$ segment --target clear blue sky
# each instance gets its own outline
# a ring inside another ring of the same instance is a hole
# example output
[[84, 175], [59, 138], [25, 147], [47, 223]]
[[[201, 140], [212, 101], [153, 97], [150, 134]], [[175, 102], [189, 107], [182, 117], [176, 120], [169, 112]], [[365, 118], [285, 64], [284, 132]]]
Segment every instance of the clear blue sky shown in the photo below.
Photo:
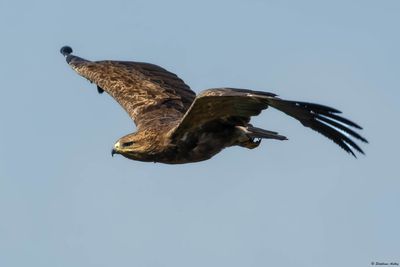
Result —
[[[369, 266], [371, 261], [400, 261], [400, 230], [399, 126], [400, 106], [400, 2], [396, 0], [376, 1], [210, 1], [127, 1], [22, 1], [0, 0], [1, 60], [0, 139], [0, 266], [80, 267], [95, 266], [169, 266], [174, 267], [203, 266]], [[364, 149], [368, 155], [355, 160], [326, 139], [283, 114], [269, 109], [253, 120], [255, 125], [280, 132], [290, 138], [287, 142], [266, 141], [256, 150], [229, 148], [207, 162], [176, 166], [131, 161], [119, 156], [111, 158], [110, 149], [118, 138], [135, 129], [126, 113], [106, 94], [98, 95], [95, 87], [72, 71], [59, 53], [60, 46], [70, 44], [78, 55], [92, 60], [115, 59], [152, 62], [177, 73], [197, 92], [207, 88], [223, 86], [242, 87], [273, 92], [289, 99], [317, 102], [338, 108], [348, 117], [364, 126], [363, 134], [371, 141]]]

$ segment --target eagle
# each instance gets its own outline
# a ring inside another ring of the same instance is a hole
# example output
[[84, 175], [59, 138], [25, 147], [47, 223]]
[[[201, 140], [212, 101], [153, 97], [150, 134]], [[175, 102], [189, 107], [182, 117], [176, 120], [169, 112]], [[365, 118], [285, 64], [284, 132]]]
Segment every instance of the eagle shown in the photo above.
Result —
[[234, 88], [221, 88], [207, 89], [196, 95], [185, 82], [176, 75], [159, 66], [149, 63], [125, 61], [90, 61], [74, 55], [71, 47], [65, 45], [60, 51], [65, 58], [70, 67], [80, 75], [97, 85], [97, 89], [100, 94], [106, 92], [122, 106], [136, 125], [136, 132], [127, 134], [116, 141], [112, 149], [112, 155], [119, 154], [129, 159], [147, 162], [156, 162], [170, 164], [180, 164], [196, 162], [207, 160], [228, 147], [239, 146], [250, 149], [258, 147], [263, 139], [288, 140], [285, 136], [281, 135], [276, 132], [253, 126], [250, 122], [251, 116], [256, 116], [269, 107], [274, 108], [298, 120], [301, 124], [314, 130], [330, 139], [344, 150], [356, 157], [355, 151], [364, 154], [363, 150], [355, 143], [354, 138], [368, 144], [368, 141], [354, 130], [362, 130], [360, 126], [350, 120], [338, 115], [340, 111], [334, 108], [319, 104], [281, 99], [276, 94], [268, 92]]

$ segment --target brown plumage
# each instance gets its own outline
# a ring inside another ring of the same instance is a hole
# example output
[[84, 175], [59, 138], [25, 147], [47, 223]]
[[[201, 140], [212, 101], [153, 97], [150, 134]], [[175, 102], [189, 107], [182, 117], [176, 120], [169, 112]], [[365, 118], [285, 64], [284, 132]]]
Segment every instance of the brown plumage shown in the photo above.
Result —
[[148, 63], [116, 61], [98, 61], [94, 62], [72, 55], [71, 47], [63, 47], [61, 51], [69, 65], [79, 74], [97, 85], [97, 89], [99, 93], [107, 92], [123, 107], [134, 121], [137, 127], [137, 131], [120, 138], [113, 147], [112, 154], [117, 153], [134, 160], [174, 164], [196, 162], [208, 159], [220, 152], [224, 148], [237, 145], [251, 149], [257, 147], [263, 138], [282, 140], [287, 138], [275, 132], [253, 127], [250, 123], [250, 118], [259, 114], [270, 106], [277, 109], [298, 120], [304, 125], [324, 135], [333, 141], [346, 151], [354, 156], [353, 149], [364, 154], [361, 148], [350, 138], [356, 138], [367, 144], [367, 140], [350, 128], [363, 129], [353, 122], [337, 115], [340, 111], [326, 106], [303, 102], [283, 100], [272, 93], [244, 89], [226, 88], [209, 89], [204, 91], [197, 96], [178, 76], [158, 66]]

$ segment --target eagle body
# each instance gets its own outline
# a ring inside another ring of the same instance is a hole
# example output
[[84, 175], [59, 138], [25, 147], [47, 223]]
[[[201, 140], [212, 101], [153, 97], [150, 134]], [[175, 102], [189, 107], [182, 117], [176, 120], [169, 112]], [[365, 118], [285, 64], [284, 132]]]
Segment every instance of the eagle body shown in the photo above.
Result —
[[[157, 162], [171, 164], [179, 164], [203, 161], [211, 158], [225, 148], [235, 145], [241, 145], [250, 148], [255, 148], [260, 142], [250, 140], [246, 136], [242, 129], [238, 128], [233, 125], [223, 124], [214, 125], [210, 124], [200, 128], [193, 132], [180, 137], [177, 139], [171, 135], [162, 133], [171, 132], [179, 125], [171, 123], [170, 127], [166, 126], [158, 129], [150, 129], [139, 131], [135, 133], [135, 143], [140, 144], [141, 150], [128, 151], [122, 155], [130, 159], [135, 160], [149, 162]], [[117, 149], [121, 149], [122, 144], [117, 144]], [[124, 138], [131, 139], [131, 134]]]
[[256, 116], [269, 107], [277, 109], [296, 119], [302, 124], [320, 133], [330, 139], [346, 151], [355, 156], [353, 149], [364, 154], [362, 149], [352, 140], [354, 138], [366, 143], [367, 140], [351, 128], [362, 129], [358, 124], [338, 115], [342, 112], [327, 106], [305, 102], [284, 100], [279, 98], [274, 94], [268, 92], [234, 88], [218, 88], [206, 90], [197, 95], [176, 75], [156, 65], [147, 63], [123, 61], [91, 61], [72, 55], [72, 49], [68, 46], [61, 48], [61, 52], [66, 58], [67, 63], [80, 75], [97, 85], [97, 91], [101, 93], [106, 92], [116, 100], [125, 110], [133, 120], [136, 125], [136, 132], [121, 137], [115, 144], [112, 150], [112, 155], [120, 154], [129, 159], [148, 162], [157, 162], [171, 164], [177, 164], [197, 162], [209, 159], [226, 147], [239, 146], [251, 149], [258, 147], [262, 139], [288, 140], [286, 137], [275, 132], [252, 126], [250, 122], [251, 116]]

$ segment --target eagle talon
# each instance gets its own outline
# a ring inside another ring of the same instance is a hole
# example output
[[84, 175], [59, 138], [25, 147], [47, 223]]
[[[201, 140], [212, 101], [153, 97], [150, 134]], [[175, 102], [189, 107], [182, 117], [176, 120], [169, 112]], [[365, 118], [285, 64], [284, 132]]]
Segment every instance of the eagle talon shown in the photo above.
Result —
[[257, 138], [256, 142], [255, 139], [256, 138], [252, 138], [248, 140], [239, 144], [240, 146], [245, 147], [249, 149], [253, 149], [259, 146], [261, 142], [261, 138]]

